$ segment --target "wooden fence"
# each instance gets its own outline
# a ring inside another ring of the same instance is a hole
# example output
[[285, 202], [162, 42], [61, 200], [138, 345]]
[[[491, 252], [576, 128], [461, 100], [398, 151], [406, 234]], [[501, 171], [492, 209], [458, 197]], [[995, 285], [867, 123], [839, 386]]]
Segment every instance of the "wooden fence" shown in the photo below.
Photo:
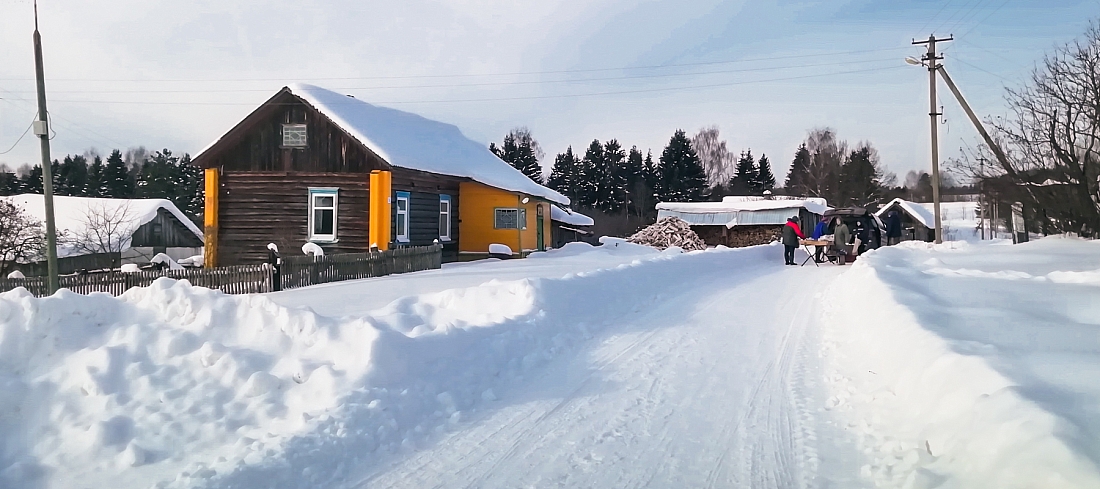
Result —
[[[273, 268], [270, 264], [257, 264], [203, 269], [199, 268], [178, 270], [145, 270], [127, 273], [118, 271], [92, 272], [84, 274], [63, 275], [58, 278], [60, 287], [81, 294], [88, 294], [94, 292], [105, 292], [117, 297], [132, 287], [150, 286], [156, 279], [163, 277], [188, 280], [192, 285], [215, 289], [231, 294], [260, 293], [274, 291]], [[0, 291], [7, 291], [19, 287], [24, 287], [35, 296], [41, 297], [46, 295], [47, 288], [46, 277], [38, 276], [21, 279], [0, 278]]]
[[382, 276], [397, 273], [402, 273], [441, 268], [442, 260], [442, 245], [436, 245], [413, 247], [405, 247], [384, 251], [327, 255], [318, 257], [308, 256], [285, 257], [279, 269], [281, 290], [285, 290], [330, 282]]
[[[158, 278], [187, 279], [192, 285], [215, 289], [231, 294], [263, 293], [324, 283], [440, 268], [442, 260], [442, 245], [409, 247], [377, 252], [327, 255], [319, 257], [305, 256], [286, 257], [278, 268], [267, 263], [203, 269], [199, 268], [178, 270], [145, 270], [129, 273], [111, 271], [59, 276], [59, 287], [78, 293], [106, 292], [117, 297], [132, 287], [149, 286]], [[0, 278], [0, 293], [24, 286], [34, 296], [43, 297], [47, 291], [46, 276], [18, 279]]]

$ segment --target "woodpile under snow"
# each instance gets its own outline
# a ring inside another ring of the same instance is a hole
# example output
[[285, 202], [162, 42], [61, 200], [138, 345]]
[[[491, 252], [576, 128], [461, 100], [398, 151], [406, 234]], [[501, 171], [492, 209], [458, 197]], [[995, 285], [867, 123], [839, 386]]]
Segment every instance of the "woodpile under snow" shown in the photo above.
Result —
[[669, 247], [676, 246], [686, 251], [703, 250], [706, 246], [702, 239], [692, 230], [687, 222], [679, 218], [670, 216], [660, 219], [655, 223], [639, 231], [628, 238], [628, 242], [650, 246], [663, 250]]

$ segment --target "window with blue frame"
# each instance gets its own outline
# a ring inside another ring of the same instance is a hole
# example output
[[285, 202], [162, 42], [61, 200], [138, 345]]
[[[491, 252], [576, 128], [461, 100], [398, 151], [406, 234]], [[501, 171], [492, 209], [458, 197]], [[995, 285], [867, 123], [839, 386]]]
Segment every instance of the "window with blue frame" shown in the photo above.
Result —
[[448, 195], [440, 195], [439, 232], [439, 237], [440, 241], [450, 241], [451, 237], [451, 197]]
[[396, 192], [395, 213], [396, 241], [406, 243], [410, 241], [409, 216], [410, 192]]

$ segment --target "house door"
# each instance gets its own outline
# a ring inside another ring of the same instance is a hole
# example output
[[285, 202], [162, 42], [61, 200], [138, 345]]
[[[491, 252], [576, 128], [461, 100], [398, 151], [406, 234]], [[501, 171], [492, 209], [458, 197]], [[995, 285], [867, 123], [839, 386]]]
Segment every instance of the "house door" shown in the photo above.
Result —
[[545, 251], [544, 218], [544, 205], [540, 203], [537, 207], [537, 219], [536, 223], [537, 241], [537, 251]]

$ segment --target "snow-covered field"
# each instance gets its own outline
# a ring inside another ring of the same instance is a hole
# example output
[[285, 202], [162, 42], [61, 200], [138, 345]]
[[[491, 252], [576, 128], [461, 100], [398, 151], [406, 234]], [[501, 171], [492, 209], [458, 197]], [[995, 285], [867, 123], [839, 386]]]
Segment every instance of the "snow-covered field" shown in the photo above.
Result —
[[1028, 244], [908, 244], [867, 254], [850, 267], [782, 267], [777, 246], [663, 253], [613, 240], [598, 248], [578, 244], [528, 259], [446, 265], [443, 270], [347, 282], [259, 296], [229, 296], [166, 279], [120, 297], [61, 294], [40, 300], [16, 290], [0, 296], [0, 488], [294, 487], [353, 488], [384, 487], [1100, 487], [1100, 386], [1100, 243], [1049, 238]]

